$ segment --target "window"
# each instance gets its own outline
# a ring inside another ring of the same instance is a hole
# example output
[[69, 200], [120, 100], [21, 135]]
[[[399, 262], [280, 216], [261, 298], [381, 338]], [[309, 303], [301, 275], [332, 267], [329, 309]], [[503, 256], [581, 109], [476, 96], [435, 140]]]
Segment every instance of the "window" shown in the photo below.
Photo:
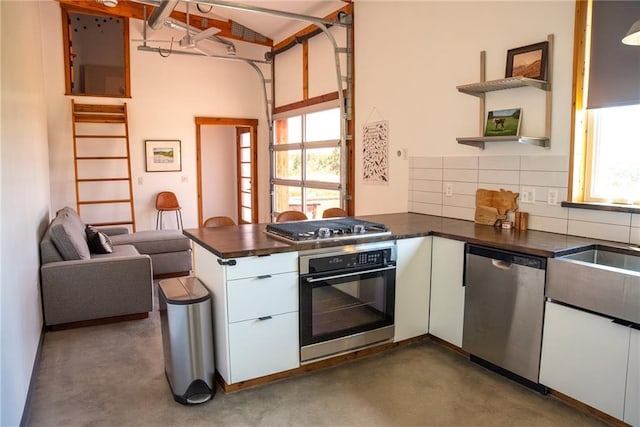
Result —
[[640, 167], [638, 161], [640, 154], [640, 105], [606, 108], [590, 110], [587, 116], [587, 159], [585, 171], [585, 182], [589, 184], [585, 189], [585, 201], [596, 202], [634, 204], [640, 204]]
[[129, 80], [129, 20], [124, 17], [92, 14], [67, 8], [62, 6], [63, 32], [63, 46], [69, 47], [64, 50], [66, 95], [84, 95], [114, 97], [130, 97]]
[[273, 153], [273, 169], [272, 173], [274, 214], [288, 210], [296, 210], [304, 212], [308, 218], [319, 218], [324, 210], [331, 207], [341, 207], [340, 189], [341, 185], [340, 122], [340, 108], [333, 108], [325, 110], [289, 116], [275, 121], [275, 129]]
[[572, 164], [571, 201], [601, 203], [640, 204], [640, 169], [637, 164], [640, 152], [640, 87], [638, 83], [640, 46], [625, 46], [620, 41], [630, 26], [640, 13], [640, 2], [612, 1], [595, 0], [586, 2], [576, 2], [576, 34], [582, 34], [574, 43], [576, 53], [574, 70], [575, 88], [574, 144], [572, 148]]

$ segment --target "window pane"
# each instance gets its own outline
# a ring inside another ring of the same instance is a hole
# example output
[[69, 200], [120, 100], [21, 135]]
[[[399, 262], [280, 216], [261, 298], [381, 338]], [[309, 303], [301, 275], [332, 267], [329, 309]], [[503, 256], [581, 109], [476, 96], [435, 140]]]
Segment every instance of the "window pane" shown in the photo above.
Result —
[[275, 123], [275, 144], [279, 144], [300, 143], [302, 139], [302, 116], [296, 116], [278, 120]]
[[275, 210], [278, 212], [282, 212], [288, 210], [301, 210], [301, 196], [302, 192], [300, 187], [286, 186], [278, 185], [274, 185], [275, 199]]
[[246, 177], [251, 177], [251, 165], [248, 163], [242, 163], [241, 166], [241, 176]]
[[320, 218], [323, 211], [331, 207], [340, 207], [340, 191], [319, 189], [307, 188], [305, 189], [306, 199], [306, 207], [305, 212], [309, 218]]
[[240, 183], [241, 187], [240, 190], [242, 191], [246, 191], [250, 192], [251, 190], [251, 179], [249, 178], [242, 178]]
[[301, 150], [291, 150], [287, 151], [280, 151], [275, 153], [276, 157], [276, 170], [275, 177], [282, 179], [291, 179], [300, 180], [302, 179], [301, 170]]
[[251, 158], [250, 159], [251, 153], [251, 152], [249, 148], [241, 148], [240, 153], [241, 158], [241, 162], [250, 162]]
[[332, 148], [310, 149], [306, 150], [306, 179], [310, 180], [326, 182], [340, 182], [340, 151], [338, 147]]
[[240, 135], [240, 146], [243, 147], [250, 147], [250, 134], [249, 132], [245, 132]]
[[640, 104], [636, 106], [600, 109], [595, 112], [596, 124], [592, 170], [591, 197], [622, 201], [629, 203], [640, 201], [640, 168], [637, 163], [640, 155]]
[[241, 202], [242, 206], [249, 207], [251, 207], [251, 195], [250, 193], [242, 192], [241, 195]]
[[251, 209], [249, 208], [244, 208], [243, 206], [241, 216], [242, 214], [242, 220], [248, 223], [251, 223], [252, 221], [251, 213], [252, 213]]
[[305, 122], [305, 141], [309, 142], [331, 140], [340, 140], [340, 108], [335, 108], [333, 109], [307, 114]]

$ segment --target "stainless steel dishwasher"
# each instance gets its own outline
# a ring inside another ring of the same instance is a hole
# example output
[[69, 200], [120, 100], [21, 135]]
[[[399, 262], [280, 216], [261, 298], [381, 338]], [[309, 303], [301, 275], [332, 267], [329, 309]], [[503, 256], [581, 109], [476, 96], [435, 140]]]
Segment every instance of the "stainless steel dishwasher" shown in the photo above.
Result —
[[542, 336], [546, 258], [468, 244], [466, 248], [464, 325], [463, 332], [463, 349], [470, 353], [472, 361], [493, 369], [541, 392], [546, 392], [538, 383]]

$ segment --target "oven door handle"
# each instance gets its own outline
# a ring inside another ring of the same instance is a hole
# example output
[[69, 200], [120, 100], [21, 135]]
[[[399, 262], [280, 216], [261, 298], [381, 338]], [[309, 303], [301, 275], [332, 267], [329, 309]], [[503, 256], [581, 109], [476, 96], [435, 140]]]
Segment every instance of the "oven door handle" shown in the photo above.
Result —
[[395, 270], [397, 266], [390, 266], [386, 267], [380, 268], [375, 269], [365, 270], [357, 272], [341, 274], [336, 275], [319, 277], [315, 278], [304, 278], [304, 280], [310, 283], [313, 283], [321, 281], [348, 277], [362, 274], [378, 272], [391, 270]]

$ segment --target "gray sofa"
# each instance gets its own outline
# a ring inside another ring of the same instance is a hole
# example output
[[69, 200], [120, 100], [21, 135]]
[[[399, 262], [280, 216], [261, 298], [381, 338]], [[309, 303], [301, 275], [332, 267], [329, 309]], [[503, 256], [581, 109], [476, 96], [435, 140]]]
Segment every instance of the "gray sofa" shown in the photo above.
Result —
[[103, 238], [107, 240], [110, 253], [91, 253], [87, 239], [86, 226], [72, 208], [67, 207], [59, 210], [40, 241], [42, 298], [45, 326], [50, 327], [79, 322], [121, 320], [125, 318], [136, 318], [147, 317], [152, 308], [152, 277], [169, 277], [189, 274], [191, 269], [191, 252], [189, 239], [178, 230], [154, 230], [131, 233], [124, 227], [98, 228]]

